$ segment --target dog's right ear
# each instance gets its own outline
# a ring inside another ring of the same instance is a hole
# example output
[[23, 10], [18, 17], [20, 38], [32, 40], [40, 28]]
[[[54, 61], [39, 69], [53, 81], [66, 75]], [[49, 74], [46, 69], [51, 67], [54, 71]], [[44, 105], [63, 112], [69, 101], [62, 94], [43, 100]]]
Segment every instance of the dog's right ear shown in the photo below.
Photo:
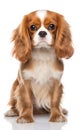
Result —
[[14, 44], [13, 51], [12, 50], [12, 55], [14, 55], [17, 59], [23, 63], [24, 63], [30, 58], [31, 54], [31, 43], [28, 29], [27, 25], [27, 21], [28, 19], [27, 15], [25, 16], [24, 17], [21, 23], [13, 32], [12, 36], [12, 40]]

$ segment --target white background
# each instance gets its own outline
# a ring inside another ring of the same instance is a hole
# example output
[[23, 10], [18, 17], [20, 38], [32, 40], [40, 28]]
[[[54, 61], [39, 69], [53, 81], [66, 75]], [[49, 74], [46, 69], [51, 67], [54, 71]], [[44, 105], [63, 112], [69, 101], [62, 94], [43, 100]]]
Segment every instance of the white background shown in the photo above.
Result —
[[[57, 130], [77, 130], [82, 129], [82, 78], [82, 7], [81, 0], [30, 0], [2, 0], [2, 3], [0, 0], [0, 130], [2, 129], [7, 130], [5, 129], [12, 130], [24, 130], [22, 129], [29, 130]], [[24, 15], [35, 10], [40, 10], [38, 9], [43, 9], [52, 10], [60, 13], [64, 15], [65, 19], [67, 20], [70, 25], [70, 30], [71, 28], [73, 42], [75, 50], [75, 52], [72, 58], [68, 60], [64, 60], [65, 68], [64, 75], [63, 73], [62, 81], [64, 85], [64, 93], [62, 103], [63, 106], [68, 109], [69, 113], [67, 119], [68, 117], [68, 122], [64, 124], [65, 123], [50, 123], [48, 122], [49, 118], [49, 116], [44, 116], [46, 115], [40, 116], [35, 116], [35, 123], [31, 124], [22, 125], [17, 124], [15, 121], [16, 118], [4, 118], [4, 112], [8, 109], [7, 104], [9, 97], [12, 84], [16, 77], [18, 68], [19, 66], [19, 62], [11, 56], [12, 43], [11, 42], [11, 36], [13, 29], [17, 27], [21, 20], [23, 16]]]

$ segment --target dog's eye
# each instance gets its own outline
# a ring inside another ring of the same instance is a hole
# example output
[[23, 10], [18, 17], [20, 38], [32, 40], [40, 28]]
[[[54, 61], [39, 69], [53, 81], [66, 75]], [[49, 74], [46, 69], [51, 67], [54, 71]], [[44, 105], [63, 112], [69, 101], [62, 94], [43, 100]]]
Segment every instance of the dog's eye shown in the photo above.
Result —
[[50, 24], [48, 27], [48, 30], [53, 30], [57, 27], [53, 24]]
[[38, 29], [37, 28], [35, 25], [31, 25], [30, 28], [33, 32], [34, 31]]

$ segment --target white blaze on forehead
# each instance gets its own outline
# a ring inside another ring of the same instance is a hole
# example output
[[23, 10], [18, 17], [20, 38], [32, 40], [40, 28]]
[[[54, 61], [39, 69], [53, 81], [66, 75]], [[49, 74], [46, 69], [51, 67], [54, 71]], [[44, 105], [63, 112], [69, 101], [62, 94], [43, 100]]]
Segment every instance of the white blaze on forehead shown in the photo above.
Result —
[[48, 11], [42, 10], [38, 11], [37, 10], [36, 14], [41, 20], [43, 22], [46, 16], [47, 12]]
[[[34, 42], [34, 46], [38, 47], [47, 47], [48, 49], [48, 45], [51, 45], [52, 43], [52, 37], [51, 33], [46, 29], [48, 28], [45, 28], [44, 23], [44, 21], [47, 15], [47, 11], [43, 10], [40, 10], [36, 12], [36, 16], [40, 19], [41, 23], [41, 25], [35, 33], [34, 36], [34, 40], [33, 38]], [[43, 38], [43, 42], [42, 39], [39, 35], [39, 33], [40, 31], [44, 31], [48, 34]], [[37, 46], [37, 45], [38, 45], [39, 46]]]

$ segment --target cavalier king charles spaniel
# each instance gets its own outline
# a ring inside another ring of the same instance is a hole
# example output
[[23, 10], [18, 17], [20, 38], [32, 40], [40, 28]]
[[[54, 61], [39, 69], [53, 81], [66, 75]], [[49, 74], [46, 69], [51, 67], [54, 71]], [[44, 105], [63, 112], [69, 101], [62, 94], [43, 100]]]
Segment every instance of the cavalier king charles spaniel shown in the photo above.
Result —
[[62, 108], [61, 107], [61, 100], [63, 92], [63, 86], [61, 82], [61, 78], [63, 73], [64, 67], [63, 63], [62, 58], [66, 58], [66, 59], [70, 58], [73, 54], [74, 50], [72, 44], [71, 33], [69, 27], [69, 25], [61, 14], [54, 12], [46, 10], [39, 10], [31, 13], [27, 15], [25, 15], [22, 21], [19, 25], [14, 31], [12, 36], [12, 40], [14, 45], [12, 54], [20, 61], [20, 66], [17, 77], [13, 84], [11, 92], [9, 104], [12, 108], [6, 112], [5, 116], [11, 117], [9, 116], [19, 116], [16, 121], [19, 123], [25, 123], [32, 122], [34, 121], [33, 116], [33, 114], [49, 113], [50, 111], [50, 120], [48, 121], [55, 122], [62, 122], [66, 121], [66, 117], [65, 116], [66, 110]]

